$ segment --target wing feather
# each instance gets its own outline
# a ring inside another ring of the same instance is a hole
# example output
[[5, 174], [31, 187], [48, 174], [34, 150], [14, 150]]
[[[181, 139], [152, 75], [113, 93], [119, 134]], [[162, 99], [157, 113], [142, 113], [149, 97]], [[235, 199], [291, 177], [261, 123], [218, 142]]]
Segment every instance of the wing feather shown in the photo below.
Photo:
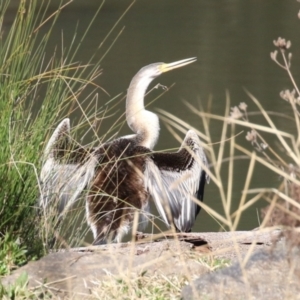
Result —
[[94, 176], [95, 169], [98, 162], [97, 158], [92, 151], [89, 152], [82, 149], [79, 158], [69, 159], [67, 154], [66, 157], [61, 157], [61, 153], [65, 153], [67, 149], [71, 148], [70, 127], [70, 123], [69, 119], [64, 119], [56, 128], [45, 148], [43, 156], [43, 162], [40, 177], [42, 184], [41, 193], [39, 201], [39, 206], [45, 209], [50, 203], [57, 205], [58, 210], [61, 215], [71, 207], [79, 197], [84, 190], [89, 184]]
[[199, 200], [203, 200], [204, 184], [209, 181], [209, 177], [205, 173], [203, 166], [208, 166], [206, 157], [198, 137], [193, 130], [188, 131], [179, 151], [175, 153], [161, 153], [153, 154], [151, 158], [147, 160], [145, 173], [146, 187], [153, 199], [159, 213], [168, 226], [173, 222], [178, 230], [184, 232], [190, 231], [200, 210], [194, 199], [196, 196]]
[[152, 159], [147, 159], [146, 164], [144, 176], [145, 176], [145, 187], [151, 195], [157, 209], [164, 222], [169, 226], [172, 222], [173, 216], [179, 217], [181, 208], [181, 205], [179, 201], [178, 202], [175, 193], [170, 193], [166, 190], [166, 186], [168, 186], [168, 177], [163, 177], [161, 172], [155, 164]]

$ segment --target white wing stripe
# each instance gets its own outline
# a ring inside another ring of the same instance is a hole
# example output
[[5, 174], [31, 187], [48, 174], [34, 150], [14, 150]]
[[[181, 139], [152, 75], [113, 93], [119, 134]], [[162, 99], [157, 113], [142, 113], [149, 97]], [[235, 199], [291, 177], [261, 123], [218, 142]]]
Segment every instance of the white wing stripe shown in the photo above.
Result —
[[[197, 195], [204, 164], [207, 168], [207, 160], [203, 150], [200, 144], [200, 140], [193, 130], [188, 131], [179, 151], [185, 148], [189, 151], [192, 160], [190, 169], [177, 171], [174, 165], [174, 171], [160, 170], [158, 166], [149, 158], [146, 164], [145, 176], [146, 188], [150, 193], [159, 212], [167, 225], [170, 225], [167, 217], [166, 208], [169, 208], [172, 214], [173, 222], [180, 231], [189, 231], [195, 222], [196, 217], [197, 205], [193, 199]], [[205, 180], [209, 180], [208, 175]]]

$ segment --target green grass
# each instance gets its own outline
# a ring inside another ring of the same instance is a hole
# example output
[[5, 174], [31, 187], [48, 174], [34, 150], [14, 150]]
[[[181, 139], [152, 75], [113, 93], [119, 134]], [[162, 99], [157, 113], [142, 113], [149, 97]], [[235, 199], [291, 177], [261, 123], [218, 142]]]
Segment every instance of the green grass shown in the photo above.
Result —
[[14, 238], [7, 232], [4, 236], [5, 237], [0, 238], [0, 243], [2, 246], [0, 249], [0, 276], [8, 274], [13, 270], [21, 266], [27, 262], [27, 256], [26, 258], [27, 251], [24, 245], [20, 245], [20, 241], [19, 240]]
[[[81, 99], [83, 93], [87, 87], [98, 88], [94, 81], [100, 74], [98, 64], [93, 66], [74, 63], [73, 60], [78, 48], [75, 37], [69, 49], [61, 51], [61, 55], [55, 52], [50, 58], [45, 55], [52, 29], [60, 13], [60, 8], [51, 15], [47, 13], [47, 6], [49, 2], [45, 1], [43, 6], [38, 0], [21, 1], [13, 23], [0, 37], [0, 108], [1, 112], [0, 127], [0, 139], [1, 143], [0, 160], [0, 253], [4, 252], [6, 248], [11, 246], [16, 251], [15, 256], [19, 254], [17, 248], [13, 246], [16, 241], [24, 253], [25, 260], [42, 255], [45, 250], [45, 235], [43, 223], [48, 221], [37, 219], [37, 210], [36, 206], [40, 191], [39, 175], [41, 153], [47, 139], [52, 132], [54, 127], [63, 116], [71, 114], [75, 109], [81, 108], [78, 102], [80, 98], [83, 102], [91, 99]], [[0, 2], [0, 30], [2, 31], [7, 8], [10, 1], [5, 0]], [[0, 260], [1, 274], [10, 272], [10, 262], [6, 267], [4, 262]], [[86, 114], [80, 125], [90, 122]], [[41, 29], [47, 25], [49, 29], [46, 33], [42, 34]], [[95, 114], [94, 118], [99, 115]]]
[[120, 278], [113, 276], [106, 280], [94, 282], [94, 286], [92, 293], [94, 299], [150, 299], [156, 300], [171, 299], [179, 299], [182, 287], [188, 283], [187, 278], [173, 275], [175, 276], [154, 275], [148, 276], [146, 271], [132, 278]]
[[19, 276], [13, 284], [8, 286], [3, 286], [0, 281], [0, 298], [4, 300], [19, 299], [53, 299], [54, 295], [49, 291], [41, 287], [33, 289], [34, 288], [29, 288], [28, 283], [28, 275], [24, 272]]
[[204, 257], [200, 257], [198, 260], [201, 264], [207, 267], [210, 271], [214, 271], [230, 266], [231, 262], [229, 259], [215, 257], [203, 256]]

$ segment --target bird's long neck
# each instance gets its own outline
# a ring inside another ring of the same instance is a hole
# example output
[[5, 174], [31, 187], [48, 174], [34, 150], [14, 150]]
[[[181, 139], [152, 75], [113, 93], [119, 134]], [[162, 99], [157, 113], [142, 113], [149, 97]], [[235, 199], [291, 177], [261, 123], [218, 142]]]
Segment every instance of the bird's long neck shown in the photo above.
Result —
[[136, 135], [136, 138], [139, 145], [152, 149], [157, 142], [159, 135], [159, 121], [157, 115], [149, 111], [145, 110], [144, 103], [144, 98], [147, 88], [153, 79], [154, 78], [143, 78], [142, 80], [138, 77], [139, 72], [132, 80], [128, 89], [126, 103], [126, 116], [127, 124]]

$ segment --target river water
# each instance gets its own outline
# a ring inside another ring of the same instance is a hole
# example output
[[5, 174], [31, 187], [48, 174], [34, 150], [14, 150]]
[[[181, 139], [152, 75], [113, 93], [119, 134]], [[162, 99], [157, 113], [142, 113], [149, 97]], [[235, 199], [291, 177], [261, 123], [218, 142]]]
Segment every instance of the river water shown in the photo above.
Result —
[[[225, 91], [229, 92], [232, 106], [243, 102], [247, 102], [250, 112], [258, 111], [245, 92], [245, 88], [258, 98], [266, 110], [290, 114], [289, 106], [279, 96], [279, 91], [292, 87], [287, 74], [270, 59], [270, 52], [274, 50], [273, 40], [280, 36], [284, 37], [292, 41], [293, 62], [292, 69], [297, 80], [299, 73], [300, 21], [297, 17], [300, 4], [293, 0], [191, 0], [187, 1], [171, 0], [140, 0], [135, 2], [116, 26], [114, 30], [101, 49], [96, 50], [107, 34], [132, 2], [127, 0], [119, 1], [115, 0], [105, 2], [89, 31], [76, 59], [84, 63], [96, 52], [94, 62], [105, 55], [101, 63], [103, 73], [96, 82], [107, 91], [110, 96], [100, 91], [98, 96], [101, 104], [121, 93], [126, 94], [126, 90], [132, 77], [142, 66], [159, 61], [170, 62], [189, 57], [197, 57], [197, 62], [191, 65], [163, 75], [153, 82], [152, 86], [158, 83], [168, 86], [175, 85], [159, 99], [147, 107], [151, 110], [163, 109], [180, 118], [199, 130], [203, 130], [201, 119], [187, 108], [182, 100], [186, 100], [193, 105], [199, 107], [199, 102], [206, 109], [209, 98], [213, 98], [211, 112], [223, 116], [225, 108]], [[68, 47], [76, 30], [80, 37], [92, 18], [100, 2], [76, 0], [63, 11], [53, 32], [49, 52], [60, 43], [62, 31], [64, 38], [64, 46]], [[240, 200], [249, 161], [245, 160], [235, 162], [232, 204], [234, 208]], [[257, 165], [250, 187], [261, 187], [278, 186], [280, 178]], [[242, 217], [239, 228], [246, 230], [259, 226], [259, 208], [265, 204], [261, 201], [246, 211]], [[223, 209], [219, 192], [215, 184], [211, 182], [206, 188], [204, 202], [223, 215]], [[220, 225], [203, 210], [197, 220], [194, 231], [212, 231], [220, 229]], [[161, 122], [161, 134], [156, 150], [170, 149], [178, 147], [179, 143]], [[106, 132], [124, 111], [125, 102], [116, 107], [115, 115], [105, 121], [101, 127], [101, 131]], [[210, 130], [213, 142], [220, 141], [222, 126], [219, 122], [211, 122]], [[275, 123], [283, 130], [293, 132], [293, 125], [280, 117]], [[237, 138], [239, 143], [252, 150], [251, 145], [245, 141], [245, 132]], [[147, 104], [162, 91], [154, 91], [146, 100]], [[131, 133], [127, 127], [123, 126], [119, 133], [121, 135]], [[106, 53], [110, 45], [122, 29], [124, 29], [110, 50]], [[223, 174], [224, 186], [228, 183], [225, 170]], [[262, 122], [260, 116], [250, 119], [256, 122]]]

